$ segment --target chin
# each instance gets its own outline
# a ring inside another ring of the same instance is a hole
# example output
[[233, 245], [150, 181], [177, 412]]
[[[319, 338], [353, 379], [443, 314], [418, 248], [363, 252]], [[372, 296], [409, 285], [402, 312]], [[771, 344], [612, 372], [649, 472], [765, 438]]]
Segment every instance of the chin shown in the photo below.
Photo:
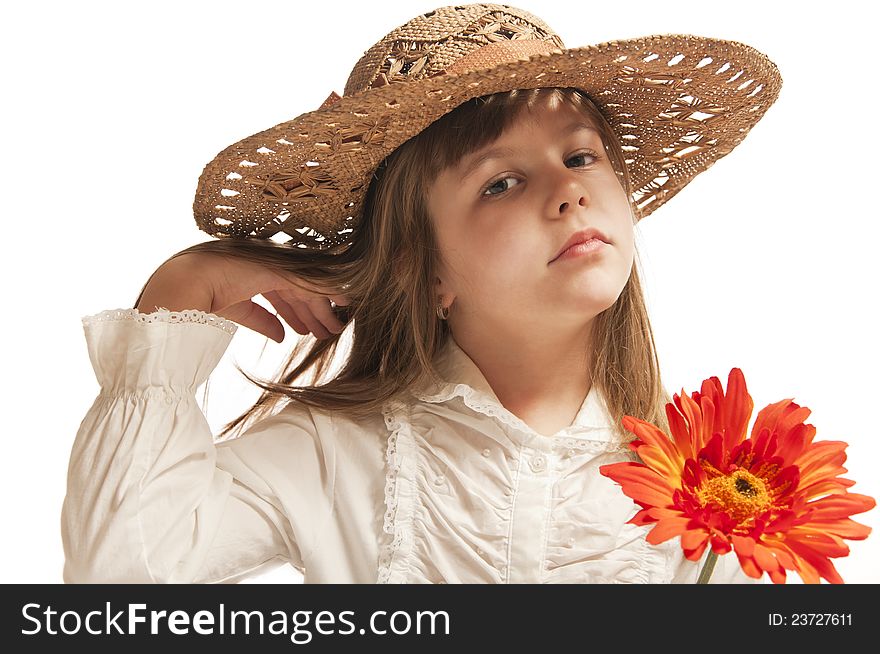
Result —
[[598, 314], [614, 305], [620, 297], [629, 279], [619, 280], [615, 283], [603, 283], [597, 284], [595, 279], [591, 280], [588, 276], [583, 282], [575, 291], [577, 298], [572, 304], [593, 310]]

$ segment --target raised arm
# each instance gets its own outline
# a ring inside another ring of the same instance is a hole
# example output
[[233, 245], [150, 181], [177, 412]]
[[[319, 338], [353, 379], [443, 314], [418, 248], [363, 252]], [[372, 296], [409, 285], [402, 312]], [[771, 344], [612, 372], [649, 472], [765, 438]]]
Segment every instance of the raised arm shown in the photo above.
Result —
[[[222, 292], [193, 280], [193, 264], [205, 274], [205, 260], [176, 261], [153, 274], [141, 296], [140, 308], [152, 303], [162, 308], [152, 312], [124, 308], [84, 318], [84, 330], [100, 392], [79, 427], [70, 457], [67, 492], [62, 511], [62, 532], [65, 554], [64, 581], [104, 583], [234, 581], [286, 560], [301, 570], [332, 503], [332, 459], [308, 410], [287, 411], [258, 423], [237, 440], [216, 443], [194, 394], [220, 360], [237, 328], [233, 322], [205, 310], [219, 306], [265, 334], [278, 319], [267, 312], [261, 318], [252, 310], [236, 314], [235, 305], [245, 308], [254, 294], [283, 286], [256, 269], [225, 272], [233, 279], [249, 279], [252, 285], [239, 284], [238, 295]], [[276, 465], [281, 459], [291, 462], [287, 469]]]

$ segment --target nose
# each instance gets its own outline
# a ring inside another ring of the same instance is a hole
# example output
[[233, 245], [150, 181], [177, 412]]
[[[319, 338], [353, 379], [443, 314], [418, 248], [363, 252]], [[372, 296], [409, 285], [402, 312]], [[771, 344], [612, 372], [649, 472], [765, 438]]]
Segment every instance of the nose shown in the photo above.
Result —
[[[559, 210], [560, 215], [564, 214], [568, 209], [570, 203], [566, 201], [560, 205]], [[578, 205], [583, 207], [587, 206], [587, 201], [585, 195], [580, 195], [577, 202]]]
[[564, 217], [573, 211], [587, 207], [591, 201], [587, 190], [579, 179], [574, 176], [578, 173], [566, 167], [565, 172], [558, 172], [552, 181], [552, 192], [549, 208], [552, 217]]

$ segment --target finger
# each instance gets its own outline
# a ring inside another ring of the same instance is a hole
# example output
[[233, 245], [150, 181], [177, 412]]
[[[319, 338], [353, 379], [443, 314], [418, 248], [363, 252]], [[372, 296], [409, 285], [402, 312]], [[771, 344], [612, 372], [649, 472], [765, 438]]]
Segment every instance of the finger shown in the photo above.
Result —
[[225, 275], [222, 281], [217, 284], [214, 293], [214, 306], [222, 310], [237, 303], [252, 299], [256, 295], [275, 290], [295, 290], [299, 294], [307, 295], [313, 291], [301, 287], [307, 284], [304, 280], [300, 280], [293, 276], [252, 262], [235, 262], [223, 269]]
[[275, 278], [283, 281], [284, 283], [273, 290], [278, 290], [290, 293], [299, 299], [303, 299], [310, 294], [314, 296], [318, 296], [327, 298], [335, 304], [342, 306], [347, 306], [351, 304], [351, 300], [350, 296], [344, 293], [337, 293], [335, 288], [322, 286], [302, 279], [292, 275], [288, 277], [284, 277], [279, 274]]
[[283, 303], [289, 308], [292, 313], [289, 323], [298, 323], [303, 329], [302, 334], [305, 335], [311, 333], [317, 338], [326, 338], [330, 336], [330, 332], [326, 329], [320, 321], [315, 318], [307, 302], [293, 295], [287, 291], [268, 291], [263, 293], [264, 297], [272, 293], [279, 298], [279, 303]]
[[284, 340], [284, 327], [278, 318], [261, 306], [251, 301], [247, 300], [235, 304], [225, 309], [220, 315], [266, 336], [279, 343]]
[[335, 333], [340, 333], [345, 330], [345, 325], [333, 313], [330, 302], [327, 298], [315, 298], [307, 302], [314, 315], [324, 326], [329, 331]]
[[303, 321], [316, 338], [322, 339], [327, 338], [331, 335], [329, 331], [324, 326], [313, 314], [309, 305], [301, 301], [291, 303], [291, 305], [299, 319]]
[[329, 298], [333, 303], [339, 306], [349, 306], [351, 303], [351, 298], [346, 295], [330, 295]]
[[[268, 271], [275, 279], [272, 290], [282, 290], [291, 292], [300, 297], [310, 294], [324, 296], [328, 296], [336, 291], [336, 289], [325, 287], [301, 278], [291, 273], [286, 273], [275, 271]], [[338, 297], [345, 299], [345, 295], [341, 293]]]
[[281, 316], [292, 328], [297, 333], [304, 336], [308, 335], [310, 331], [303, 321], [299, 318], [291, 305], [285, 300], [281, 296], [278, 291], [267, 291], [262, 294], [276, 309]]
[[[295, 310], [297, 315], [308, 327], [311, 332], [318, 338], [327, 338], [333, 333], [341, 333], [344, 329], [344, 325], [331, 313], [329, 301], [326, 297], [313, 296], [304, 298], [295, 295], [289, 291], [280, 291], [279, 294], [284, 301]], [[326, 312], [330, 319], [322, 318], [324, 313], [317, 308], [322, 305], [326, 308]]]

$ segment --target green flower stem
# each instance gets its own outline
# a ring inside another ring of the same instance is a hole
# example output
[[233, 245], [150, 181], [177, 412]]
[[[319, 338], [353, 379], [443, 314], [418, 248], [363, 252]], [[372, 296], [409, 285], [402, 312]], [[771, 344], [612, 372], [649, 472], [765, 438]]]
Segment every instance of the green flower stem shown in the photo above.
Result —
[[713, 572], [718, 556], [714, 551], [710, 549], [707, 557], [697, 580], [696, 584], [707, 584]]

